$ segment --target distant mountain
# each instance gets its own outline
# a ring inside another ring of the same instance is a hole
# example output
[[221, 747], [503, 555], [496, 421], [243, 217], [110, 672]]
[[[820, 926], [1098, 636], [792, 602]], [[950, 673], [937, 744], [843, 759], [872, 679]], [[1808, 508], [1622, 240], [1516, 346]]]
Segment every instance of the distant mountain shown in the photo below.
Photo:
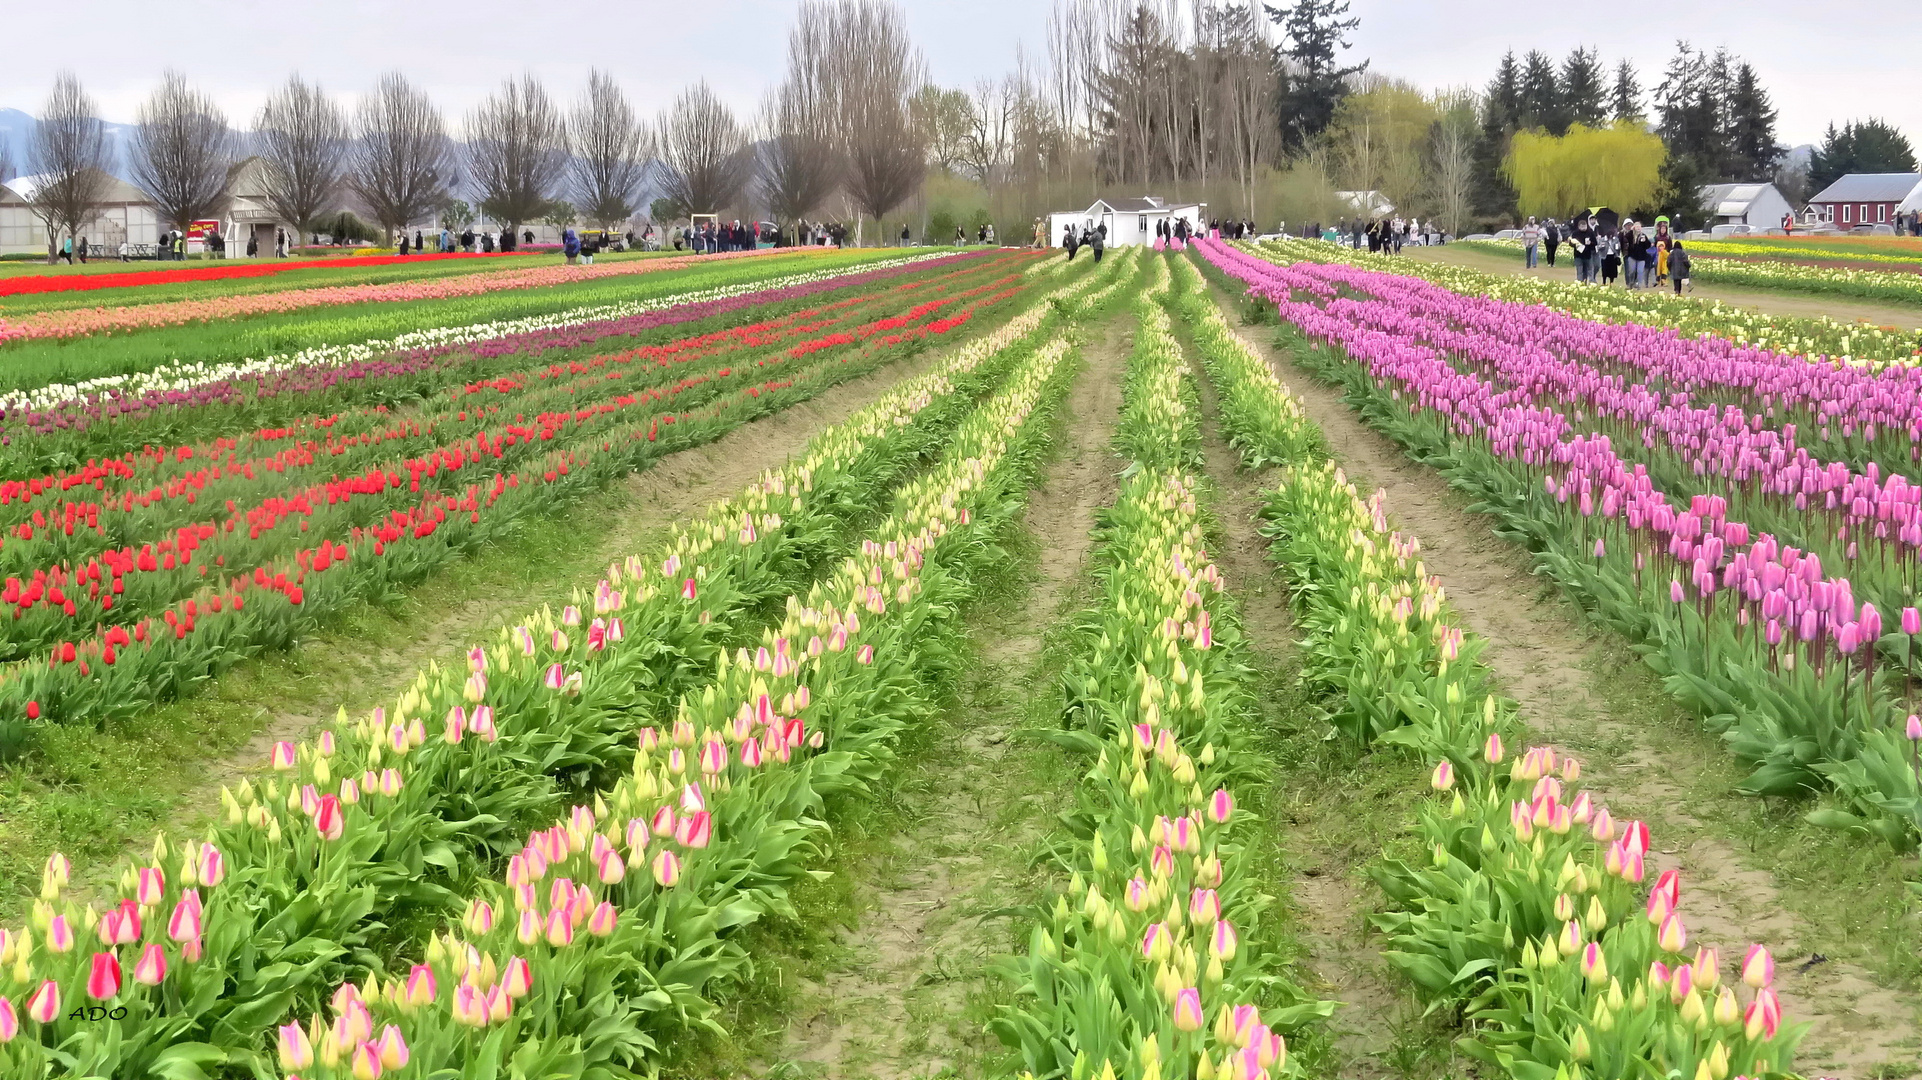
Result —
[[[33, 130], [36, 121], [29, 113], [13, 108], [0, 108], [0, 151], [10, 164], [11, 175], [0, 179], [8, 179], [29, 173], [31, 169], [29, 158]], [[134, 126], [109, 122], [104, 124], [110, 157], [110, 172], [125, 178], [129, 147]]]

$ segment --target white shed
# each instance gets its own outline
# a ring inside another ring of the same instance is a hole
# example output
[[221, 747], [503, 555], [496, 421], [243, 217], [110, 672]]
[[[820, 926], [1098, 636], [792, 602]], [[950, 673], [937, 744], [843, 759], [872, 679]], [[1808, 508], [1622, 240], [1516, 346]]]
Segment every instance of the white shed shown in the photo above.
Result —
[[1205, 215], [1207, 204], [1195, 202], [1172, 203], [1158, 197], [1145, 196], [1137, 198], [1097, 199], [1087, 210], [1055, 212], [1048, 216], [1049, 244], [1061, 247], [1064, 228], [1072, 226], [1078, 236], [1083, 229], [1107, 228], [1105, 245], [1112, 247], [1152, 244], [1159, 224], [1164, 222], [1171, 226], [1185, 218], [1192, 234], [1205, 229]]
[[1784, 217], [1792, 213], [1792, 207], [1772, 183], [1707, 185], [1701, 191], [1701, 202], [1711, 216], [1710, 225], [1744, 224], [1758, 230], [1780, 228]]

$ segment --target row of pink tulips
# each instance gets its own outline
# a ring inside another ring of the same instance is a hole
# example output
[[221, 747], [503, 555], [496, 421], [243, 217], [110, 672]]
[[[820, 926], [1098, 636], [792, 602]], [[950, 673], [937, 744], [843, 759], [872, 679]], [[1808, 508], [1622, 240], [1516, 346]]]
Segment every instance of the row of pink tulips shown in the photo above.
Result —
[[1840, 794], [1847, 810], [1816, 815], [1825, 824], [1871, 829], [1901, 847], [1911, 846], [1922, 827], [1922, 790], [1904, 726], [1906, 684], [1890, 677], [1888, 660], [1907, 661], [1918, 620], [1910, 593], [1897, 592], [1901, 621], [1857, 601], [1848, 579], [1786, 540], [1725, 516], [1726, 507], [1711, 496], [1672, 500], [1654, 484], [1645, 466], [1623, 461], [1605, 437], [1575, 437], [1569, 418], [1463, 372], [1429, 346], [1285, 297], [1287, 269], [1233, 266], [1266, 286], [1287, 319], [1337, 350], [1308, 350], [1310, 362], [1376, 402], [1369, 414], [1396, 437], [1431, 454], [1488, 493], [1487, 503], [1539, 541], [1555, 574], [1633, 638], [1660, 645], [1646, 654], [1686, 704], [1723, 731], [1737, 753], [1757, 766], [1747, 786], [1764, 794], [1828, 788]]
[[1664, 870], [1646, 896], [1641, 889], [1651, 858], [1646, 824], [1619, 821], [1580, 785], [1580, 763], [1543, 745], [1513, 757], [1506, 746], [1519, 735], [1517, 717], [1492, 692], [1488, 669], [1477, 658], [1486, 643], [1461, 629], [1438, 581], [1425, 571], [1419, 541], [1392, 530], [1382, 493], [1364, 501], [1333, 462], [1318, 460], [1319, 435], [1264, 361], [1228, 329], [1212, 303], [1190, 306], [1203, 356], [1246, 464], [1285, 464], [1262, 515], [1306, 641], [1304, 677], [1328, 694], [1340, 728], [1410, 748], [1436, 764], [1431, 782], [1438, 797], [1422, 808], [1419, 829], [1431, 852], [1425, 866], [1389, 861], [1373, 870], [1391, 905], [1375, 922], [1389, 937], [1388, 957], [1430, 1002], [1460, 1007], [1475, 1031], [1458, 1045], [1513, 1076], [1619, 1078], [1666, 1075], [1718, 1078], [1788, 1074], [1798, 1029], [1784, 1026], [1767, 950], [1751, 946], [1740, 973], [1753, 989], [1746, 1006], [1726, 982], [1717, 949], [1698, 945], [1691, 959], [1678, 869]]

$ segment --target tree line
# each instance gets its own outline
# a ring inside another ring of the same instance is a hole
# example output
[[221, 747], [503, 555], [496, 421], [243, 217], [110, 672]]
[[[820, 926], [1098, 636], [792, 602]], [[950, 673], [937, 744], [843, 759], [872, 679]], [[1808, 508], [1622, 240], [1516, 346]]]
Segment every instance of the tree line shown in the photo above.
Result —
[[[279, 217], [305, 234], [319, 231], [351, 204], [391, 236], [473, 196], [480, 212], [512, 229], [555, 216], [557, 206], [609, 228], [636, 217], [649, 186], [663, 193], [648, 209], [664, 217], [719, 212], [756, 198], [790, 222], [815, 211], [837, 190], [868, 215], [879, 219], [909, 197], [922, 181], [923, 154], [909, 110], [910, 97], [925, 81], [923, 60], [909, 40], [899, 8], [882, 0], [805, 0], [791, 34], [787, 77], [756, 118], [740, 119], [703, 81], [688, 87], [653, 121], [644, 119], [610, 73], [593, 69], [577, 101], [565, 106], [533, 75], [511, 77], [456, 124], [406, 75], [391, 71], [349, 108], [297, 73], [274, 92], [243, 133], [211, 98], [171, 71], [137, 111], [126, 172], [163, 221], [177, 228], [214, 216], [230, 196], [238, 165], [249, 156], [259, 160], [265, 200]], [[25, 197], [46, 228], [50, 250], [61, 235], [78, 235], [101, 203], [116, 166], [96, 104], [72, 72], [59, 74], [30, 137], [27, 167], [36, 180]]]
[[[168, 74], [137, 115], [128, 173], [165, 220], [180, 228], [220, 206], [242, 155], [258, 156], [271, 207], [303, 232], [317, 231], [349, 204], [390, 233], [475, 197], [480, 212], [515, 229], [529, 221], [585, 220], [610, 227], [646, 211], [664, 220], [697, 212], [765, 213], [784, 224], [823, 215], [856, 223], [919, 215], [923, 234], [946, 239], [946, 224], [992, 221], [1008, 236], [1049, 210], [1084, 205], [1097, 194], [1163, 194], [1207, 201], [1217, 216], [1332, 220], [1358, 211], [1348, 192], [1377, 192], [1404, 214], [1437, 220], [1450, 232], [1511, 220], [1524, 208], [1611, 196], [1631, 208], [1699, 220], [1699, 190], [1711, 182], [1776, 180], [1793, 200], [1847, 171], [1909, 171], [1915, 160], [1901, 134], [1877, 119], [1833, 126], [1806, 166], [1785, 167], [1773, 101], [1754, 67], [1738, 55], [1676, 42], [1652, 88], [1629, 59], [1607, 63], [1593, 47], [1506, 54], [1484, 88], [1430, 91], [1373, 71], [1351, 53], [1349, 0], [1055, 0], [1039, 56], [1018, 48], [1013, 70], [967, 89], [933, 85], [893, 0], [804, 0], [789, 31], [784, 71], [752, 115], [739, 116], [703, 81], [687, 88], [655, 118], [643, 118], [610, 73], [593, 70], [577, 100], [563, 105], [533, 76], [511, 78], [455, 124], [405, 75], [390, 72], [349, 107], [296, 74], [273, 94], [244, 134], [180, 75]], [[61, 75], [34, 131], [29, 166], [40, 181], [31, 198], [52, 237], [83, 227], [111, 168], [103, 126], [77, 78]]]

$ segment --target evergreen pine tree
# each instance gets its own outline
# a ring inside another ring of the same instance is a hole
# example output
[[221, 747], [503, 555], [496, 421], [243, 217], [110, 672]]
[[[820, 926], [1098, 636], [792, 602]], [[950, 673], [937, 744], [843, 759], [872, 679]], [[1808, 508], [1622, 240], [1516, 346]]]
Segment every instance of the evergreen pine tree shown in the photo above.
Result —
[[1521, 104], [1519, 123], [1520, 128], [1544, 128], [1554, 135], [1565, 134], [1568, 122], [1557, 72], [1553, 62], [1546, 54], [1538, 50], [1528, 52], [1523, 61], [1520, 90]]
[[1344, 18], [1349, 10], [1349, 0], [1301, 0], [1279, 6], [1263, 4], [1268, 17], [1281, 29], [1283, 41], [1275, 50], [1280, 73], [1278, 111], [1284, 149], [1299, 150], [1322, 133], [1331, 123], [1337, 106], [1348, 93], [1349, 79], [1365, 70], [1367, 61], [1343, 68], [1337, 61], [1338, 53], [1350, 47], [1345, 34], [1359, 25], [1359, 18]]
[[1522, 107], [1521, 69], [1511, 49], [1504, 56], [1483, 97], [1481, 109], [1481, 131], [1475, 149], [1473, 165], [1474, 212], [1485, 220], [1506, 220], [1514, 213], [1516, 194], [1501, 167], [1514, 132], [1519, 128]]
[[1761, 85], [1752, 65], [1742, 61], [1736, 68], [1733, 83], [1726, 106], [1729, 149], [1729, 167], [1726, 172], [1733, 181], [1760, 180], [1765, 181], [1775, 173], [1785, 153], [1777, 144], [1775, 128], [1777, 113], [1766, 90]]
[[1590, 127], [1597, 127], [1607, 118], [1608, 104], [1603, 70], [1596, 50], [1576, 48], [1564, 61], [1560, 75], [1562, 111], [1569, 123], [1580, 123]]
[[1641, 102], [1641, 89], [1634, 66], [1628, 59], [1622, 59], [1617, 66], [1614, 86], [1611, 96], [1611, 108], [1612, 118], [1619, 121], [1635, 121], [1644, 118]]

